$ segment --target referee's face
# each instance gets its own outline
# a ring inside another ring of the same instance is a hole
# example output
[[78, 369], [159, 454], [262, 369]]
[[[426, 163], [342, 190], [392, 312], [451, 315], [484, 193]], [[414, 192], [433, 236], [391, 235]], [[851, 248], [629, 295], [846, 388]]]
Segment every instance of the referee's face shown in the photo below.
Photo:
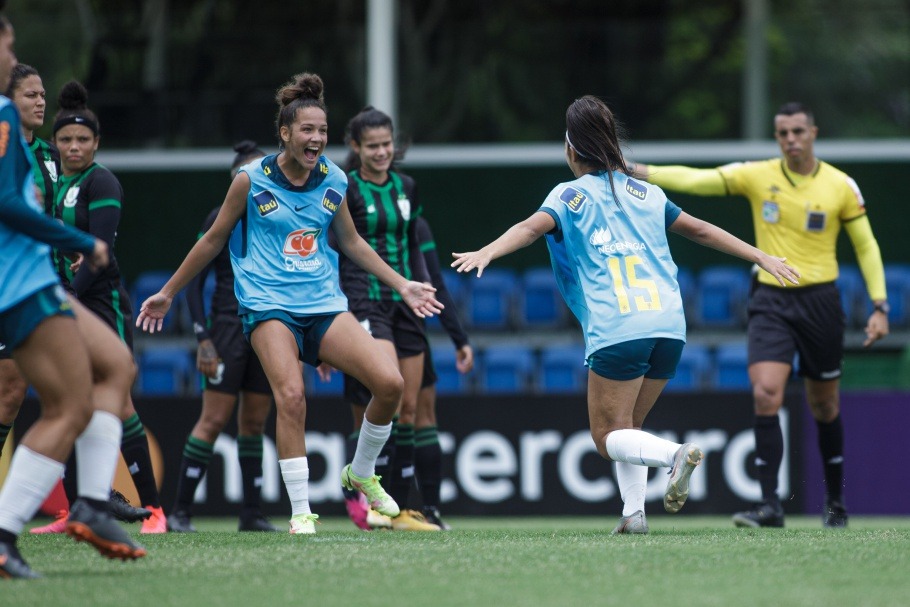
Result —
[[791, 115], [777, 115], [774, 120], [775, 132], [775, 137], [780, 147], [782, 155], [791, 163], [802, 164], [807, 162], [814, 161], [814, 143], [817, 133], [817, 127], [811, 123], [808, 117], [804, 112]]

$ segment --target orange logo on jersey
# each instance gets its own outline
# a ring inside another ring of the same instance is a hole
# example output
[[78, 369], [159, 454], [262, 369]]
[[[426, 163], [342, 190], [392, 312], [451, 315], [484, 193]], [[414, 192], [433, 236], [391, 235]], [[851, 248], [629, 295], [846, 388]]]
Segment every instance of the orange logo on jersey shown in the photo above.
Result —
[[5, 157], [8, 147], [10, 135], [10, 125], [8, 121], [0, 122], [0, 157]]
[[318, 244], [316, 239], [322, 230], [318, 229], [305, 229], [295, 230], [287, 235], [283, 249], [283, 253], [287, 255], [297, 255], [301, 257], [306, 257], [318, 251]]

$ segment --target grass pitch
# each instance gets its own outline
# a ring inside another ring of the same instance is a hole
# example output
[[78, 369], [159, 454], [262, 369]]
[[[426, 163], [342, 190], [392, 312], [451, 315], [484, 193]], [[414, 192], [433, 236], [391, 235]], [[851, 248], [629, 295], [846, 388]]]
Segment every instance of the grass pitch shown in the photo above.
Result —
[[728, 517], [650, 515], [648, 536], [610, 536], [618, 517], [447, 518], [455, 529], [443, 533], [360, 532], [345, 518], [322, 519], [315, 536], [235, 533], [235, 519], [194, 519], [200, 533], [140, 536], [150, 555], [131, 564], [105, 560], [88, 547], [63, 536], [21, 536], [19, 546], [31, 566], [46, 577], [33, 581], [0, 581], [0, 602], [12, 606], [258, 606], [307, 605], [330, 606], [456, 606], [617, 605], [622, 607], [664, 605], [877, 606], [910, 604], [910, 518], [853, 517], [847, 530], [822, 530], [819, 517], [787, 517], [787, 529], [734, 529]]

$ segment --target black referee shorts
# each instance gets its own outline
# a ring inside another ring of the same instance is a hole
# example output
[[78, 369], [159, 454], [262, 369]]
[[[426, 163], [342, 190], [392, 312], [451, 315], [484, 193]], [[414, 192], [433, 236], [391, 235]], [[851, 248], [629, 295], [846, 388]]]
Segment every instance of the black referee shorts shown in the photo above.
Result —
[[780, 288], [759, 283], [755, 285], [749, 305], [748, 338], [749, 364], [766, 361], [771, 361], [793, 364], [794, 356], [798, 354], [798, 375], [809, 379], [823, 381], [837, 379], [842, 373], [844, 335], [846, 322], [837, 286], [833, 282], [799, 288]]

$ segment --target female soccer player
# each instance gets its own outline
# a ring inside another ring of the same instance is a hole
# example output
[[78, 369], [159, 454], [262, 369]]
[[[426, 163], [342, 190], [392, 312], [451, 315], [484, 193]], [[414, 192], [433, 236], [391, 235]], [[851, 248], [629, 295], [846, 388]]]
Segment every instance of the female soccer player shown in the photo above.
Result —
[[685, 325], [676, 272], [667, 241], [666, 229], [699, 243], [756, 263], [783, 286], [785, 279], [796, 285], [798, 274], [780, 258], [772, 257], [713, 225], [690, 216], [668, 200], [661, 189], [631, 180], [623, 159], [614, 115], [604, 102], [590, 95], [573, 101], [566, 112], [566, 160], [576, 179], [555, 187], [538, 211], [477, 252], [455, 253], [452, 265], [460, 272], [477, 271], [478, 278], [489, 263], [545, 236], [561, 293], [584, 329], [586, 363], [589, 368], [588, 401], [590, 428], [599, 454], [616, 462], [616, 478], [624, 504], [623, 516], [613, 533], [648, 533], [644, 507], [647, 467], [671, 467], [663, 505], [668, 512], [677, 513], [688, 497], [689, 476], [703, 458], [703, 451], [693, 443], [681, 445], [642, 431], [643, 422], [668, 380], [673, 377], [685, 342]]
[[291, 534], [313, 534], [318, 515], [311, 513], [308, 496], [309, 472], [304, 435], [306, 408], [303, 381], [298, 359], [317, 367], [321, 360], [365, 383], [373, 396], [367, 409], [354, 458], [342, 471], [342, 484], [362, 491], [374, 509], [388, 516], [397, 516], [400, 508], [381, 486], [375, 473], [375, 459], [390, 433], [392, 419], [402, 395], [403, 381], [395, 364], [350, 314], [338, 280], [338, 255], [328, 246], [327, 229], [332, 228], [342, 252], [390, 287], [421, 317], [441, 311], [430, 286], [406, 279], [389, 267], [357, 233], [345, 200], [348, 179], [340, 168], [323, 156], [327, 140], [327, 116], [321, 77], [304, 72], [278, 90], [276, 97], [279, 107], [276, 123], [281, 152], [246, 164], [235, 177], [213, 226], [196, 243], [174, 275], [159, 292], [143, 302], [136, 325], [151, 332], [159, 329], [175, 295], [219, 253], [229, 239], [237, 298], [244, 329], [266, 373], [275, 398], [277, 413], [276, 433], [280, 468], [292, 504]]
[[[230, 419], [234, 409], [238, 404], [238, 424], [237, 445], [243, 488], [243, 506], [238, 527], [239, 531], [279, 531], [261, 514], [260, 503], [262, 474], [263, 428], [271, 406], [271, 393], [266, 375], [250, 344], [244, 337], [234, 289], [234, 279], [229, 252], [226, 246], [202, 271], [191, 280], [186, 290], [186, 298], [198, 342], [197, 367], [205, 378], [201, 414], [184, 446], [174, 508], [168, 514], [168, 530], [175, 532], [196, 532], [191, 520], [194, 494], [205, 474], [214, 451], [215, 441]], [[235, 177], [241, 166], [266, 155], [251, 141], [243, 141], [233, 147], [236, 152], [231, 169], [231, 179]], [[211, 302], [211, 312], [206, 316], [204, 302], [204, 284], [210, 270], [214, 270], [216, 282]], [[209, 213], [199, 234], [199, 238], [211, 228], [219, 211], [218, 206]]]

